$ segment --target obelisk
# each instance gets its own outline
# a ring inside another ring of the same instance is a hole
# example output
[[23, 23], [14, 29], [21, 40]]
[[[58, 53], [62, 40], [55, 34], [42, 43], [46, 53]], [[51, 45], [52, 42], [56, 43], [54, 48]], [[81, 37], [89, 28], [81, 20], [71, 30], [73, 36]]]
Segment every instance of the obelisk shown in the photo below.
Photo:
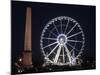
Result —
[[32, 42], [31, 36], [32, 38], [31, 34], [32, 36], [31, 30], [32, 30], [31, 26], [32, 28], [32, 23], [31, 19], [32, 15], [31, 7], [27, 7], [26, 12], [26, 19], [25, 30], [25, 34], [24, 45], [23, 58], [23, 62], [22, 60], [23, 64], [23, 67], [26, 68], [31, 68], [32, 66], [32, 43], [31, 40]]

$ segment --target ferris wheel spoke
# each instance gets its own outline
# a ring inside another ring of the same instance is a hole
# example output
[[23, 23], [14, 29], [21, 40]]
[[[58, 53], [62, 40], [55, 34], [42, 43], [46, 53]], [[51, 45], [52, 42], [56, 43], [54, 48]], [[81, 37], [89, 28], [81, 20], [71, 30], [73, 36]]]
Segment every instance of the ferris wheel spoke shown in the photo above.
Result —
[[67, 35], [77, 26], [77, 22], [69, 31], [66, 35]]
[[52, 43], [42, 48], [46, 48], [53, 45], [57, 43], [58, 42], [53, 42], [55, 43]]
[[74, 48], [70, 51], [70, 54], [73, 52]]
[[43, 37], [43, 39], [53, 40], [57, 40], [58, 39], [54, 38]]
[[73, 37], [82, 33], [82, 31], [79, 32], [74, 34], [71, 34], [73, 35], [66, 37], [69, 38]]
[[67, 28], [69, 24], [69, 18], [68, 21], [64, 31], [64, 35], [66, 32]]
[[51, 32], [49, 33], [52, 33], [56, 38], [57, 36], [55, 33]]
[[73, 42], [77, 42], [82, 43], [82, 41], [74, 40], [68, 40], [66, 41]]
[[60, 55], [61, 50], [61, 46], [60, 45], [57, 51], [57, 53], [54, 59], [54, 63], [57, 63], [58, 60]]
[[64, 45], [65, 49], [65, 50], [67, 53], [68, 58], [70, 63], [71, 63], [71, 55], [66, 45]]
[[57, 34], [53, 33], [53, 32], [48, 30], [50, 33], [56, 37], [57, 37]]
[[58, 35], [59, 35], [59, 32], [54, 22], [53, 23], [53, 24], [56, 30]]
[[47, 56], [48, 57], [53, 53], [58, 46], [58, 43], [51, 51]]
[[60, 19], [61, 27], [61, 33], [63, 33], [62, 28], [62, 21]]
[[77, 52], [79, 50], [75, 49], [76, 48], [71, 45], [72, 44], [67, 43], [68, 46], [69, 44], [70, 48], [71, 46], [73, 50], [74, 48]]
[[74, 49], [76, 48], [71, 45], [72, 44], [67, 43], [67, 45], [68, 45], [73, 49]]

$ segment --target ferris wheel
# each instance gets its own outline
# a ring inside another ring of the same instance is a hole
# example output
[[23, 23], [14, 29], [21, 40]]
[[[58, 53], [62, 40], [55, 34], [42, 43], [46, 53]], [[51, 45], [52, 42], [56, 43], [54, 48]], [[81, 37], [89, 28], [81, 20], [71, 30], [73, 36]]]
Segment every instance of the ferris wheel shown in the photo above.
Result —
[[81, 27], [78, 22], [74, 19], [70, 17], [64, 16], [60, 16], [58, 17], [57, 17], [53, 19], [52, 19], [47, 23], [42, 32], [40, 42], [41, 49], [46, 60], [47, 61], [50, 63], [57, 65], [71, 65], [76, 64], [76, 59], [78, 59], [78, 58], [81, 54], [84, 49], [84, 45], [85, 41], [84, 33]]

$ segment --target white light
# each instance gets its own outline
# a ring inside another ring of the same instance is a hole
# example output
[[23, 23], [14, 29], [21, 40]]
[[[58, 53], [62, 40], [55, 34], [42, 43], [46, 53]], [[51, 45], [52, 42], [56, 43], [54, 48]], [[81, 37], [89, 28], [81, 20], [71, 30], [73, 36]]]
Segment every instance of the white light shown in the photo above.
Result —
[[22, 60], [22, 58], [19, 58], [20, 63]]

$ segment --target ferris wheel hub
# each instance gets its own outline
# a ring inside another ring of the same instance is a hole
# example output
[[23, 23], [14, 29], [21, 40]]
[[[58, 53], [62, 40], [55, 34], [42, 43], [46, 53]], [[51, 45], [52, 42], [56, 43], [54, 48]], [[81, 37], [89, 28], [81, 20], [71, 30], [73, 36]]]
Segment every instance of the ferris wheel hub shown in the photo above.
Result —
[[59, 34], [57, 38], [58, 44], [62, 46], [66, 44], [67, 42], [67, 38], [65, 34]]

